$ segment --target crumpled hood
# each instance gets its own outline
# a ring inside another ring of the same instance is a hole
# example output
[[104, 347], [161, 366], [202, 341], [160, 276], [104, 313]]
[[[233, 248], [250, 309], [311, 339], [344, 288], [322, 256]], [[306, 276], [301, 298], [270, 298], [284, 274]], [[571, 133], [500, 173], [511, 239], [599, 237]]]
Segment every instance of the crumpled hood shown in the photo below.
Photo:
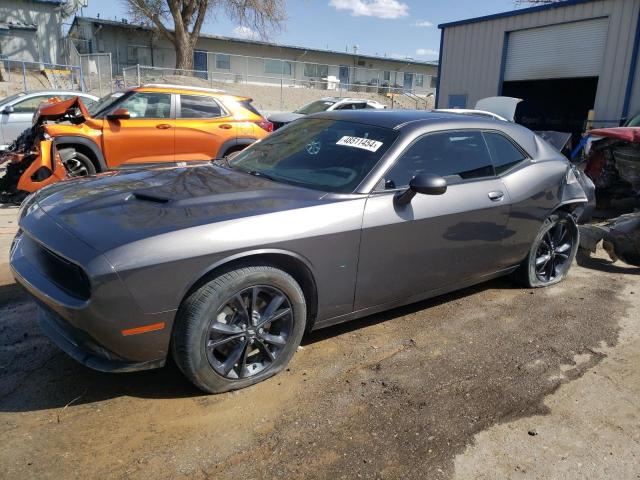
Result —
[[76, 97], [66, 100], [61, 100], [55, 97], [53, 97], [45, 103], [40, 104], [33, 117], [32, 122], [34, 125], [46, 120], [55, 120], [63, 117], [67, 111], [73, 108], [79, 108], [85, 119], [89, 117], [89, 114], [85, 106], [80, 98]]
[[284, 123], [289, 123], [294, 121], [307, 115], [291, 112], [284, 112], [270, 115], [267, 119], [271, 122]]
[[213, 165], [194, 166], [110, 172], [90, 178], [80, 178], [55, 184], [41, 191], [35, 199], [39, 207], [59, 225], [72, 233], [101, 253], [125, 244], [146, 238], [196, 226], [318, 204], [325, 193], [294, 187]]

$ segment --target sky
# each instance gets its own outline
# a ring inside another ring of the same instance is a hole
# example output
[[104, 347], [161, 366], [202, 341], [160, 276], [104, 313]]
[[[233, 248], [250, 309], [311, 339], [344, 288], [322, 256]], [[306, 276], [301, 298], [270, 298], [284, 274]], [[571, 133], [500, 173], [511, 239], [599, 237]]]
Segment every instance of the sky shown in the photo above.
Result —
[[[515, 0], [298, 0], [286, 0], [287, 18], [282, 32], [263, 39], [283, 44], [351, 52], [357, 44], [358, 53], [421, 60], [437, 60], [440, 40], [440, 34], [437, 24], [511, 10], [515, 9]], [[219, 14], [210, 15], [201, 33], [243, 38], [259, 38], [251, 29], [233, 22]], [[112, 19], [126, 18], [126, 9], [120, 0], [88, 0], [88, 6], [83, 9], [84, 16]]]

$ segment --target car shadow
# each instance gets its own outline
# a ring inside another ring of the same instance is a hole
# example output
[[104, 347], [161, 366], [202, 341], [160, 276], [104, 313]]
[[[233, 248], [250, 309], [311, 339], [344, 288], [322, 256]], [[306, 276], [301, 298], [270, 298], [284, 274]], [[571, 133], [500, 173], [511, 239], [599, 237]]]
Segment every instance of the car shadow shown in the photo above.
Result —
[[[21, 362], [14, 362], [8, 367], [0, 368], [0, 412], [23, 412], [62, 408], [70, 404], [75, 405], [90, 404], [124, 396], [149, 399], [171, 399], [208, 396], [192, 385], [182, 374], [174, 362], [170, 358], [166, 366], [160, 369], [129, 373], [112, 374], [94, 371], [74, 361], [59, 350], [42, 335], [36, 335], [43, 346], [37, 348], [40, 352], [45, 351], [46, 355], [40, 360], [25, 367]], [[430, 299], [309, 333], [303, 339], [302, 345], [310, 345], [373, 325], [388, 321], [489, 289], [508, 290], [519, 288], [507, 278], [502, 278]], [[0, 350], [7, 341], [0, 330]], [[34, 319], [33, 330], [38, 332]]]
[[579, 250], [576, 259], [577, 264], [582, 267], [588, 269], [595, 270], [607, 273], [635, 275], [640, 275], [640, 267], [637, 267], [623, 263], [622, 261], [615, 262], [615, 263], [608, 259], [590, 256]]

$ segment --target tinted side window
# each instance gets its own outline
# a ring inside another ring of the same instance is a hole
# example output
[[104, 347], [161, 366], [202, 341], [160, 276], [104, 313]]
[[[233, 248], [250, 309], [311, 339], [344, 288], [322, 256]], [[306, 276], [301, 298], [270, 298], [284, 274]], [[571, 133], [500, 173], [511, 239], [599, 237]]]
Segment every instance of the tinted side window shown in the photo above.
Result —
[[180, 118], [213, 118], [222, 116], [222, 111], [219, 105], [214, 98], [202, 96], [181, 95], [181, 111]]
[[526, 158], [525, 156], [512, 142], [502, 135], [495, 133], [485, 132], [485, 137], [493, 162], [497, 174], [501, 174], [522, 161]]
[[166, 119], [170, 118], [171, 112], [171, 95], [166, 93], [159, 93], [144, 92], [140, 93], [136, 93], [124, 101], [119, 107], [129, 110], [132, 119], [138, 118], [161, 119]]
[[495, 174], [491, 159], [481, 132], [469, 131], [453, 131], [425, 135], [414, 143], [398, 160], [385, 177], [386, 188], [399, 188], [407, 186], [412, 178], [419, 173], [427, 173], [436, 174], [446, 178], [450, 184], [464, 180], [494, 176]]

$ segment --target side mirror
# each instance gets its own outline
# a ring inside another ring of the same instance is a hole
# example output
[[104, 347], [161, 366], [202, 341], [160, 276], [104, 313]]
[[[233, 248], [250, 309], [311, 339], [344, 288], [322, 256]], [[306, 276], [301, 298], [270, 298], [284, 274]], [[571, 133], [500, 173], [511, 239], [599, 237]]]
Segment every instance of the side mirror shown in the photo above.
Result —
[[447, 182], [443, 177], [433, 174], [418, 174], [409, 182], [409, 187], [406, 191], [399, 193], [396, 197], [396, 203], [400, 205], [405, 205], [411, 202], [411, 201], [416, 194], [435, 195], [443, 195], [447, 190]]
[[130, 113], [128, 109], [122, 108], [118, 108], [106, 117], [110, 120], [123, 120], [130, 119]]
[[3, 114], [10, 114], [14, 112], [15, 110], [13, 106], [9, 105], [8, 105], [4, 107], [2, 111]]

